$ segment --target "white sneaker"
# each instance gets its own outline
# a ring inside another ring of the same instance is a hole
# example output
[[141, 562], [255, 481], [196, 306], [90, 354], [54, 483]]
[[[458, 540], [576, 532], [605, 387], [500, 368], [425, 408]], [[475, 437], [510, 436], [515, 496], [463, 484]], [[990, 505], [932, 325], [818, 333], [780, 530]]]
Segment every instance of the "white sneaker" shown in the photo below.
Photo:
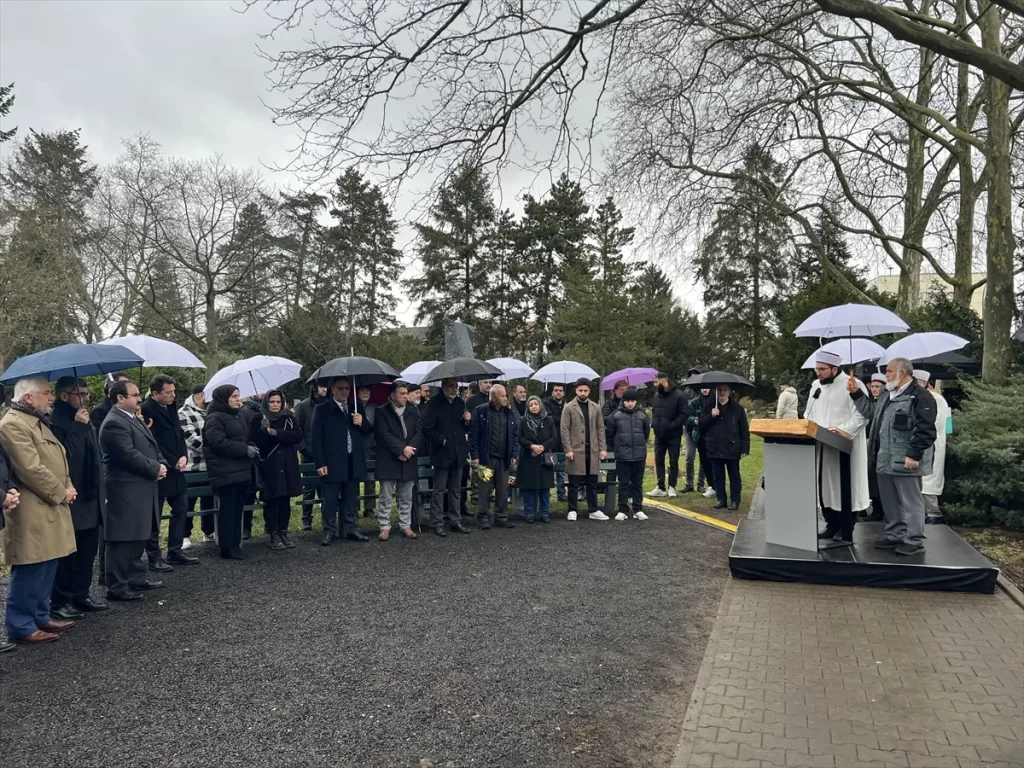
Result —
[[678, 495], [676, 489], [673, 487], [669, 487], [668, 490], [667, 495], [670, 497], [677, 497]]
[[627, 520], [627, 516], [624, 512], [620, 512], [613, 518], [617, 521], [623, 521]]
[[706, 498], [711, 498], [716, 496], [716, 492], [714, 488], [710, 487], [704, 491], [702, 495]]
[[186, 537], [183, 540], [181, 549], [184, 550], [191, 548], [193, 545], [191, 539]]
[[665, 491], [660, 489], [656, 487], [647, 493], [648, 496], [654, 498], [660, 498], [665, 497], [668, 495]]
[[634, 519], [643, 521], [644, 520], [648, 520], [648, 516], [642, 511], [637, 512], [632, 515]]
[[594, 520], [602, 521], [606, 521], [610, 519], [610, 518], [600, 511], [596, 511], [589, 514], [589, 519]]
[[569, 511], [567, 516], [567, 520], [571, 522], [573, 522], [577, 521], [577, 513], [574, 511]]

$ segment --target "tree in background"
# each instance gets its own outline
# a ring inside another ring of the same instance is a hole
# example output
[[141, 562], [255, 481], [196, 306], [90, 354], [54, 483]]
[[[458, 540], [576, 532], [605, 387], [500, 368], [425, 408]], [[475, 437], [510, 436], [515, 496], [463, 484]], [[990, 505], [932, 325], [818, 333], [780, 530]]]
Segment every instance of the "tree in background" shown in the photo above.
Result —
[[476, 349], [480, 357], [528, 356], [530, 339], [529, 300], [524, 278], [522, 259], [522, 231], [511, 212], [506, 209], [497, 216], [487, 243], [485, 262], [478, 289], [488, 296], [487, 316], [476, 325]]
[[[16, 98], [13, 93], [14, 83], [5, 86], [0, 86], [0, 118], [6, 117], [10, 112]], [[0, 143], [13, 139], [17, 131], [17, 126], [9, 130], [0, 130]]]
[[326, 208], [327, 200], [323, 195], [307, 192], [292, 193], [281, 192], [277, 204], [277, 246], [281, 254], [288, 304], [285, 315], [289, 317], [297, 314], [302, 304], [315, 289], [324, 266], [316, 256], [316, 250], [323, 236], [324, 227], [318, 222], [318, 217]]
[[697, 273], [705, 288], [703, 296], [708, 316], [708, 331], [729, 362], [744, 372], [751, 372], [755, 383], [761, 380], [764, 355], [763, 344], [774, 337], [778, 329], [778, 308], [782, 294], [786, 290], [792, 251], [792, 232], [772, 200], [781, 193], [780, 186], [785, 174], [782, 165], [760, 146], [755, 144], [748, 147], [743, 162], [743, 177], [732, 183], [730, 196], [719, 205], [710, 233], [703, 239], [696, 261]]

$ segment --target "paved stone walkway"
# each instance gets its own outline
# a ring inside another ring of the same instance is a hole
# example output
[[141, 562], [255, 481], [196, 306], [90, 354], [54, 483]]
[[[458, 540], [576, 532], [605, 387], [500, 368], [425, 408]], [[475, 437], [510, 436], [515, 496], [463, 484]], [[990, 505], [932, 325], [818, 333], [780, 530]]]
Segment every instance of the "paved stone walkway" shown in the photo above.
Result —
[[732, 580], [727, 586], [686, 716], [683, 736], [672, 768], [771, 766], [892, 766], [932, 768], [990, 766], [1024, 766], [1024, 611], [1001, 592], [991, 596], [846, 588]]

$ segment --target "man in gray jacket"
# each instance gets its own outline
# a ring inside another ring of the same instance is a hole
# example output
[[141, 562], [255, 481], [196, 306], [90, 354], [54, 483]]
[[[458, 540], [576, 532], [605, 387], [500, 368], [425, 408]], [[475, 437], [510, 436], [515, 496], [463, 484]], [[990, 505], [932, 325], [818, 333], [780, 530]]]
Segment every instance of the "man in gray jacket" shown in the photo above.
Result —
[[931, 473], [936, 430], [935, 423], [936, 406], [934, 398], [913, 379], [913, 366], [907, 358], [896, 358], [889, 362], [886, 371], [886, 391], [881, 396], [881, 404], [871, 425], [869, 449], [869, 460], [876, 468], [879, 492], [885, 515], [885, 537], [875, 542], [877, 547], [894, 549], [898, 555], [910, 556], [924, 552], [925, 509], [922, 493], [922, 478]]

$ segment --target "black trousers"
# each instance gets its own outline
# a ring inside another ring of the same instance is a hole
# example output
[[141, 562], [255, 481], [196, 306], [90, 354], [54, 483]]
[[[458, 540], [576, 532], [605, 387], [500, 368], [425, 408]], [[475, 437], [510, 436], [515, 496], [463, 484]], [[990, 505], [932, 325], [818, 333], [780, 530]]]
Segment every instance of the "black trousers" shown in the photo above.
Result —
[[242, 539], [242, 526], [243, 518], [242, 511], [248, 491], [248, 483], [239, 483], [222, 487], [217, 490], [219, 505], [216, 515], [218, 544], [221, 550], [227, 550], [240, 548]]
[[646, 462], [642, 460], [637, 461], [616, 461], [616, 470], [619, 482], [618, 495], [618, 505], [621, 512], [628, 512], [630, 501], [632, 504], [632, 512], [642, 511], [643, 497], [643, 480]]
[[857, 516], [855, 512], [844, 514], [841, 510], [837, 510], [833, 508], [822, 507], [822, 514], [825, 521], [827, 529], [834, 530], [840, 532], [842, 541], [853, 541], [853, 531]]
[[323, 482], [323, 500], [321, 506], [324, 532], [337, 535], [339, 531], [339, 505], [341, 521], [341, 534], [347, 534], [358, 530], [358, 501], [360, 481], [354, 480], [337, 483]]
[[728, 499], [726, 485], [726, 480], [728, 475], [729, 490], [731, 497], [731, 503], [736, 505], [740, 504], [742, 486], [739, 465], [739, 459], [712, 459], [713, 483], [719, 503], [727, 503]]
[[705, 441], [701, 438], [697, 443], [697, 450], [699, 461], [698, 488], [703, 489], [706, 482], [713, 486], [713, 481], [712, 470], [710, 461], [707, 457]]
[[[185, 533], [188, 505], [186, 493], [182, 493], [174, 496], [160, 498], [159, 507], [162, 511], [165, 501], [170, 509], [171, 515], [168, 527], [168, 553], [180, 553]], [[146, 550], [150, 563], [156, 562], [162, 558], [162, 554], [159, 541], [160, 537], [160, 531], [159, 518], [155, 518], [150, 538], [147, 543]]]
[[265, 529], [268, 534], [274, 533], [287, 532], [289, 527], [291, 511], [291, 497], [284, 496], [271, 499], [263, 499], [263, 510]]
[[100, 528], [96, 527], [75, 531], [77, 551], [59, 560], [50, 603], [56, 607], [83, 600], [90, 596], [89, 592], [93, 574], [93, 566], [97, 554]]
[[[197, 500], [201, 509], [212, 509], [214, 505], [214, 497], [193, 497], [189, 499], [188, 509], [189, 513], [195, 510]], [[215, 514], [209, 513], [201, 516], [201, 529], [202, 533], [208, 536], [212, 536], [215, 531]], [[195, 517], [189, 517], [186, 529], [187, 534], [190, 538], [193, 533]]]
[[667, 483], [668, 487], [675, 488], [678, 482], [679, 468], [679, 458], [681, 446], [681, 435], [670, 438], [655, 438], [655, 463], [658, 489], [666, 490], [665, 457], [668, 453], [669, 465]]
[[467, 468], [458, 466], [450, 468], [435, 467], [430, 509], [431, 513], [431, 521], [435, 528], [443, 527], [445, 521], [461, 522], [463, 514], [461, 510], [465, 502], [465, 490], [461, 482]]
[[585, 489], [588, 514], [599, 510], [597, 495], [598, 474], [576, 475], [569, 474], [568, 483], [569, 488], [567, 501], [568, 511], [577, 511], [577, 507], [580, 489]]
[[252, 528], [253, 514], [252, 508], [255, 504], [256, 500], [256, 491], [250, 484], [246, 486], [246, 492], [243, 501], [243, 507], [249, 507], [249, 509], [245, 509], [243, 513], [243, 528], [245, 532], [251, 535]]
[[147, 569], [146, 560], [146, 541], [105, 541], [105, 581], [109, 592], [120, 594], [134, 588], [134, 585], [145, 581]]

